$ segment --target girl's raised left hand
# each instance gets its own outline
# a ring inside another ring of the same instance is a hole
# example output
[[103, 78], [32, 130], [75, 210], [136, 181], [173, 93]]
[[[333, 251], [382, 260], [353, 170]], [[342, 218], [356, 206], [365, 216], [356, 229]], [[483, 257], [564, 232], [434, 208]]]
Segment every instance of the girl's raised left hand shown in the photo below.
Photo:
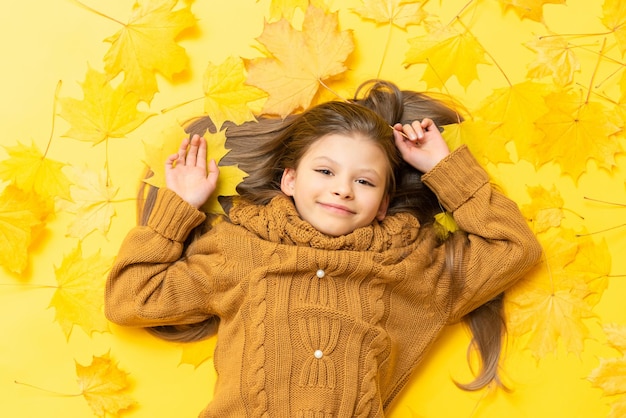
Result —
[[207, 174], [207, 149], [206, 140], [198, 135], [194, 135], [191, 139], [185, 138], [182, 142], [178, 152], [169, 156], [166, 161], [165, 166], [165, 178], [167, 188], [173, 191], [189, 204], [199, 209], [205, 203], [216, 188], [219, 171], [217, 164], [213, 159], [209, 162]]
[[403, 124], [397, 123], [394, 127], [394, 134], [395, 142], [404, 160], [418, 170], [424, 173], [429, 171], [450, 153], [449, 149], [438, 128], [431, 119], [425, 118], [421, 122], [416, 120], [410, 124]]

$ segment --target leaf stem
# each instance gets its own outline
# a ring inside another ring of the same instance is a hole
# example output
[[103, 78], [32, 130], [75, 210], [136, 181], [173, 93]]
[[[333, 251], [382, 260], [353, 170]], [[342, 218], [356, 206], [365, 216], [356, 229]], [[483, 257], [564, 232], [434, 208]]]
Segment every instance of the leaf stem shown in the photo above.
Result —
[[385, 45], [379, 66], [377, 74], [377, 78], [380, 78], [382, 72], [382, 68], [384, 64], [389, 48], [391, 41], [391, 40], [393, 25], [391, 18], [389, 21], [389, 27], [386, 41]]
[[585, 196], [583, 198], [586, 200], [592, 201], [605, 204], [610, 205], [625, 207], [626, 207], [626, 203], [619, 203], [601, 200]]
[[52, 115], [50, 134], [46, 148], [43, 154], [43, 158], [42, 159], [46, 157], [52, 143], [54, 133], [56, 116], [56, 111], [58, 100], [58, 96], [60, 89], [62, 85], [62, 80], [59, 80], [56, 85], [54, 94], [53, 98]]
[[55, 396], [64, 397], [78, 397], [83, 395], [82, 393], [74, 394], [70, 394], [62, 393], [43, 388], [28, 383], [17, 381], [19, 380], [14, 380], [14, 383], [20, 385], [46, 392]]
[[191, 99], [181, 103], [165, 108], [164, 107], [161, 111], [162, 114], [178, 108], [183, 106], [194, 102], [200, 100], [204, 99], [204, 97], [199, 97], [197, 98]]
[[577, 234], [575, 235], [577, 238], [590, 236], [593, 235], [599, 234], [621, 228], [626, 226], [626, 222], [625, 224], [618, 225], [601, 230], [584, 234]]
[[585, 103], [589, 103], [592, 87], [596, 76], [597, 76], [600, 63], [603, 57], [603, 52], [606, 45], [606, 36], [603, 40], [595, 67], [590, 80], [589, 82], [589, 86], [587, 94], [585, 101]]
[[80, 1], [78, 0], [70, 0], [72, 1], [82, 8], [95, 14], [110, 20], [119, 24], [122, 26], [126, 26], [126, 24], [121, 22], [116, 19], [109, 16], [105, 14], [86, 5]]

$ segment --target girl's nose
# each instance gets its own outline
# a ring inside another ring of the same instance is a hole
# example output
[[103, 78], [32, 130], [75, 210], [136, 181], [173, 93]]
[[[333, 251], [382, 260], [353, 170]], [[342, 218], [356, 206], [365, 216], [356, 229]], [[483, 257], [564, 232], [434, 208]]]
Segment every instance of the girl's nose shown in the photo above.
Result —
[[353, 197], [352, 182], [345, 180], [337, 179], [333, 185], [333, 194], [340, 197], [344, 199], [349, 199]]

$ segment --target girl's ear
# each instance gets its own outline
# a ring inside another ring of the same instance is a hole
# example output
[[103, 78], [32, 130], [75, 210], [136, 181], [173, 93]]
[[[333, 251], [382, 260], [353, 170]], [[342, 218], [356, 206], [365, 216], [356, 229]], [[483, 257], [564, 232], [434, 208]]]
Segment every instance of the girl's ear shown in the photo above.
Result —
[[379, 207], [378, 211], [376, 215], [376, 220], [381, 221], [385, 218], [387, 210], [389, 205], [390, 199], [389, 194], [386, 194], [383, 198]]
[[281, 180], [281, 190], [285, 195], [289, 196], [293, 196], [295, 188], [295, 169], [289, 168], [285, 168]]

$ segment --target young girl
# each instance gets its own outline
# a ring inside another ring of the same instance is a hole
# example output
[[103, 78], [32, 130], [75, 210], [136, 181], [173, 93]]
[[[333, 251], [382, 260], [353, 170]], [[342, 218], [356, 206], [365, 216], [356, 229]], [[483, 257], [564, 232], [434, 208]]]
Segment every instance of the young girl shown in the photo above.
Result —
[[[493, 189], [486, 174], [464, 146], [450, 153], [433, 119], [405, 117], [426, 110], [441, 110], [458, 120], [455, 113], [426, 97], [382, 82], [369, 85], [362, 98], [351, 102], [326, 102], [284, 121], [268, 119], [227, 128], [232, 157], [249, 175], [238, 189], [241, 196], [233, 201], [227, 219], [207, 222], [199, 209], [214, 190], [219, 168], [212, 161], [206, 166], [206, 142], [197, 134], [183, 141], [178, 152], [166, 160], [166, 188], [158, 190], [145, 226], [138, 226], [126, 237], [106, 285], [106, 316], [121, 325], [148, 327], [165, 336], [174, 330], [199, 336], [219, 318], [218, 339], [214, 360], [218, 378], [213, 399], [200, 416], [207, 417], [382, 417], [443, 327], [458, 320], [497, 297], [539, 259], [540, 248], [514, 203]], [[442, 243], [434, 231], [432, 218], [439, 203], [452, 214], [465, 235]], [[185, 244], [193, 229], [204, 223], [208, 231]]]

